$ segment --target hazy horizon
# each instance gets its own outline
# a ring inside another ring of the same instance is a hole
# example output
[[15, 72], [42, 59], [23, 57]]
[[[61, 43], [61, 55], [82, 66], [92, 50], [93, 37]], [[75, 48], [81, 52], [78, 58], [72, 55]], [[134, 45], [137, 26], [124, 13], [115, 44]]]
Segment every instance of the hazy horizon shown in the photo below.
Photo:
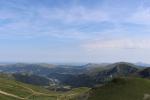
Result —
[[71, 63], [80, 62], [78, 63], [86, 62], [93, 63], [114, 62], [118, 62], [122, 61], [135, 63], [138, 62], [150, 63], [150, 27], [150, 0], [84, 0], [1, 0], [0, 3], [0, 62], [46, 62]]

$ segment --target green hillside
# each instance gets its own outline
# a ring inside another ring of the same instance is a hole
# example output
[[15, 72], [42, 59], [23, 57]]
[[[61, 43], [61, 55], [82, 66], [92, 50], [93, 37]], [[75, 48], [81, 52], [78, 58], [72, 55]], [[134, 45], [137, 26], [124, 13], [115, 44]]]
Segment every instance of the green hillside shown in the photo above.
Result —
[[58, 92], [50, 91], [39, 86], [30, 85], [19, 82], [17, 81], [7, 79], [9, 78], [0, 77], [0, 100], [81, 100], [77, 98], [81, 97], [79, 98], [84, 98], [85, 94], [87, 93], [89, 89], [85, 87], [81, 88], [72, 89], [71, 91], [65, 92]]
[[56, 100], [59, 95], [58, 93], [52, 92], [49, 91], [40, 87], [38, 87], [30, 85], [24, 84], [16, 81], [8, 80], [7, 78], [7, 80], [3, 78], [0, 78], [0, 100], [21, 100], [19, 99], [26, 100]]
[[150, 80], [143, 79], [139, 78], [118, 78], [111, 81], [111, 82], [101, 87], [99, 87], [95, 88], [90, 91], [90, 96], [88, 100], [150, 100]]

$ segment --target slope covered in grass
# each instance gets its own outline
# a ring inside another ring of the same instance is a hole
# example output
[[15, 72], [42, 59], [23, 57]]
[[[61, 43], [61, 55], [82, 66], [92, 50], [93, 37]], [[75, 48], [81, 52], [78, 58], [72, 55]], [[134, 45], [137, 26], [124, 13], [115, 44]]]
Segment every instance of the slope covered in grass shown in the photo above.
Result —
[[18, 100], [22, 99], [27, 100], [36, 100], [34, 99], [39, 100], [56, 100], [58, 95], [58, 93], [52, 92], [49, 91], [43, 88], [35, 86], [22, 83], [16, 81], [10, 80], [4, 78], [0, 78], [0, 100]]
[[31, 85], [22, 83], [17, 81], [11, 80], [7, 78], [3, 77], [0, 77], [0, 100], [81, 100], [77, 98], [84, 98], [85, 94], [89, 91], [89, 88], [85, 88], [87, 87], [72, 89], [71, 91], [65, 92], [60, 92], [50, 91], [42, 87], [38, 86]]
[[90, 91], [90, 96], [88, 100], [150, 100], [150, 80], [143, 79], [139, 78], [118, 78], [111, 81], [111, 82], [101, 87], [99, 87], [95, 88]]

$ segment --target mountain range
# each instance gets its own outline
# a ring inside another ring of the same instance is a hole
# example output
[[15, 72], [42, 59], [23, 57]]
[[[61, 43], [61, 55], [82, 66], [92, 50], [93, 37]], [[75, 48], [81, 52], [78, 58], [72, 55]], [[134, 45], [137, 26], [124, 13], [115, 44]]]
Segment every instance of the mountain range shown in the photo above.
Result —
[[[49, 99], [49, 96], [48, 100], [52, 100], [55, 100], [60, 93], [66, 94], [68, 96], [65, 98], [64, 94], [60, 100], [98, 100], [110, 100], [122, 100], [149, 100], [150, 95], [149, 97], [150, 91], [149, 92], [150, 83], [149, 85], [150, 73], [150, 67], [145, 66], [141, 66], [139, 65], [126, 62], [116, 62], [118, 63], [113, 63], [111, 64], [107, 63], [99, 64], [95, 64], [91, 63], [83, 65], [78, 66], [68, 65], [64, 65], [42, 64], [25, 64], [21, 63], [13, 64], [6, 64], [0, 65], [0, 78], [2, 78], [1, 83], [3, 82], [3, 80], [8, 83], [7, 80], [11, 83], [16, 82], [22, 85], [25, 84], [37, 87], [37, 88], [40, 87], [51, 93], [55, 93], [58, 95], [53, 99]], [[8, 89], [8, 91], [3, 90], [0, 94], [1, 95], [3, 95], [3, 100], [10, 100], [4, 97], [9, 95], [4, 95], [4, 91], [5, 92], [9, 93], [9, 87], [5, 86], [6, 90]], [[69, 97], [67, 94], [72, 93], [71, 91], [76, 91], [77, 95]], [[136, 90], [135, 94], [130, 92], [134, 92], [129, 89], [131, 89]], [[1, 91], [4, 84], [3, 84], [2, 83], [0, 89]], [[37, 100], [47, 100], [45, 99], [34, 99]], [[10, 93], [16, 95], [20, 97], [20, 95], [12, 93]], [[103, 94], [105, 93], [109, 95], [108, 96]], [[119, 90], [124, 89], [123, 92]], [[131, 99], [129, 96], [126, 95], [131, 95]], [[121, 99], [121, 96], [125, 98]], [[33, 100], [31, 99], [26, 99], [29, 100]], [[81, 88], [84, 87], [86, 88]], [[139, 91], [142, 90], [141, 92]]]

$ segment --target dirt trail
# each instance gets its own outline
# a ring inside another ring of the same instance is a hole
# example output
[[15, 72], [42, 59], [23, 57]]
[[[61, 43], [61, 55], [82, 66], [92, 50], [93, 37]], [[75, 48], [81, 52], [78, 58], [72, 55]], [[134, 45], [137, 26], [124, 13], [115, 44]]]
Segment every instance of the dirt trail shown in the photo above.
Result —
[[150, 98], [150, 94], [144, 94], [144, 96], [143, 100], [149, 100]]
[[37, 92], [30, 88], [24, 86], [18, 85], [19, 86], [28, 90], [31, 91], [31, 94], [26, 97], [24, 97], [24, 98], [10, 93], [5, 92], [0, 90], [0, 94], [1, 94], [12, 97], [23, 100], [28, 100], [28, 98], [34, 95], [41, 95], [48, 96], [52, 96], [52, 95], [39, 92]]
[[28, 87], [23, 86], [21, 85], [17, 85], [24, 88], [32, 92], [32, 94], [24, 98], [26, 98], [27, 99], [32, 96], [34, 95], [38, 95], [49, 96], [54, 96], [49, 94], [38, 92]]
[[23, 100], [25, 100], [25, 98], [20, 97], [16, 95], [5, 92], [0, 90], [0, 94], [1, 94], [15, 98]]

